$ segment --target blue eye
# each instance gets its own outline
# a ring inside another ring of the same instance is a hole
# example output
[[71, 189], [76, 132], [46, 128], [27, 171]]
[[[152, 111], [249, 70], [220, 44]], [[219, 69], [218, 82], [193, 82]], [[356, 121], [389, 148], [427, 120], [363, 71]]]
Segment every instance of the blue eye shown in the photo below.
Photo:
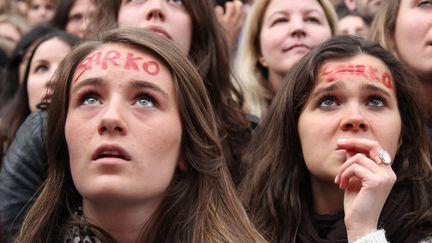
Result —
[[380, 97], [370, 97], [368, 103], [369, 106], [380, 107], [384, 107], [385, 105], [385, 104], [384, 100]]
[[156, 103], [153, 98], [148, 95], [144, 94], [139, 94], [136, 100], [136, 104], [140, 106], [145, 107], [151, 108], [156, 107]]
[[322, 108], [329, 108], [333, 107], [337, 105], [337, 103], [334, 97], [325, 97], [319, 101], [319, 107]]
[[95, 94], [93, 93], [85, 93], [80, 97], [79, 102], [79, 104], [82, 105], [86, 106], [89, 105], [101, 104], [100, 98]]

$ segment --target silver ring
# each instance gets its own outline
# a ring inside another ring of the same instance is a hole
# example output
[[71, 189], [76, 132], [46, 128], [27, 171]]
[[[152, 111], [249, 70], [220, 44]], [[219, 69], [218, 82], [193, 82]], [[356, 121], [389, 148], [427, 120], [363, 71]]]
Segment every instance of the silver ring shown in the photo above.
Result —
[[379, 151], [378, 157], [381, 161], [383, 163], [389, 165], [392, 163], [392, 160], [389, 153], [386, 150], [382, 149], [381, 149], [380, 153]]

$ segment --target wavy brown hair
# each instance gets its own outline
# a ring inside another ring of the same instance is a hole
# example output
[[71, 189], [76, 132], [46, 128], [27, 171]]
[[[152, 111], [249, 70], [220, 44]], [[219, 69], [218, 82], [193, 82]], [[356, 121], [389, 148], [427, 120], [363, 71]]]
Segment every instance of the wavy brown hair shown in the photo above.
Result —
[[[241, 156], [249, 141], [251, 136], [250, 122], [248, 121], [246, 113], [242, 110], [244, 97], [242, 92], [233, 77], [230, 65], [230, 50], [226, 40], [224, 31], [217, 20], [214, 13], [214, 0], [182, 0], [182, 3], [192, 19], [192, 35], [191, 48], [188, 54], [189, 58], [195, 65], [204, 81], [212, 105], [215, 111], [217, 123], [224, 151], [230, 170], [235, 181], [242, 177], [238, 169]], [[91, 28], [96, 33], [103, 32], [117, 27], [118, 14], [122, 4], [122, 0], [112, 0], [108, 1], [100, 0], [96, 0], [99, 7]]]
[[[69, 159], [67, 145], [65, 138], [65, 123], [68, 110], [70, 84], [78, 64], [91, 53], [109, 43], [117, 43], [151, 53], [164, 62], [172, 74], [183, 128], [182, 155], [188, 167], [186, 172], [176, 171], [165, 197], [157, 210], [142, 230], [139, 242], [265, 242], [252, 226], [237, 196], [225, 162], [213, 111], [202, 80], [192, 63], [169, 41], [146, 31], [135, 29], [119, 29], [107, 33], [100, 41], [94, 41], [82, 44], [66, 57], [56, 74], [54, 92], [49, 110], [47, 133], [48, 155], [48, 177], [41, 193], [28, 213], [16, 242], [59, 242], [67, 229], [75, 220], [70, 221], [71, 209], [81, 205], [82, 198], [74, 186], [69, 167]], [[90, 225], [94, 233], [104, 242], [116, 242], [102, 229]]]
[[[364, 54], [370, 55], [383, 61], [389, 69], [393, 77], [396, 95], [402, 123], [401, 139], [402, 143], [392, 166], [397, 176], [397, 180], [380, 216], [379, 226], [385, 226], [391, 242], [404, 239], [396, 234], [404, 235], [419, 231], [423, 223], [432, 221], [431, 197], [432, 177], [428, 140], [425, 128], [425, 119], [418, 101], [418, 85], [409, 78], [408, 74], [392, 54], [378, 45], [354, 36], [337, 36], [325, 42], [304, 56], [292, 69], [284, 79], [283, 86], [276, 96], [267, 114], [257, 129], [251, 144], [251, 148], [246, 164], [250, 170], [241, 185], [242, 197], [249, 208], [251, 216], [259, 231], [271, 242], [318, 242], [310, 214], [312, 203], [311, 187], [309, 181], [310, 174], [305, 166], [298, 130], [299, 117], [316, 83], [319, 68], [324, 61], [332, 59], [341, 59]], [[398, 219], [389, 223], [389, 217], [395, 217], [393, 208], [397, 208]], [[424, 236], [432, 233], [427, 231]], [[397, 226], [389, 230], [392, 225]]]

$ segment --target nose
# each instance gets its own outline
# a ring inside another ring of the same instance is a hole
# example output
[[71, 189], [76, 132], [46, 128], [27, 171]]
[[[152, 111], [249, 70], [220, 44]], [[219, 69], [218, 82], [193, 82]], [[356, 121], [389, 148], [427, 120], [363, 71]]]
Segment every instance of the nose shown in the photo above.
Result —
[[127, 134], [127, 124], [121, 111], [121, 109], [120, 105], [109, 102], [105, 104], [105, 108], [102, 112], [99, 126], [98, 127], [98, 131], [100, 135], [117, 136], [119, 135], [122, 136]]
[[304, 22], [302, 17], [300, 16], [294, 16], [296, 17], [292, 17], [291, 24], [291, 36], [294, 37], [304, 37], [306, 34]]
[[155, 20], [164, 21], [165, 19], [165, 12], [164, 14], [162, 3], [164, 1], [158, 0], [151, 0], [147, 2], [149, 3], [148, 10], [146, 15], [146, 19], [149, 21], [151, 20]]
[[357, 105], [352, 105], [348, 107], [347, 108], [347, 112], [346, 114], [343, 118], [340, 126], [343, 131], [362, 132], [363, 132], [367, 131], [369, 127], [369, 123], [363, 114], [362, 115], [361, 108]]

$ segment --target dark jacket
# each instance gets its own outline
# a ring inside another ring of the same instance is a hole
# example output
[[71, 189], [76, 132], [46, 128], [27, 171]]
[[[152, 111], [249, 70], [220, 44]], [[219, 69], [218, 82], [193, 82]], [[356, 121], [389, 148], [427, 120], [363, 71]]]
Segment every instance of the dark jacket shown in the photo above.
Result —
[[0, 173], [0, 216], [3, 232], [2, 236], [9, 242], [13, 240], [20, 228], [26, 212], [29, 208], [36, 197], [39, 190], [47, 175], [47, 156], [45, 144], [45, 132], [47, 116], [47, 111], [33, 112], [25, 121], [18, 130], [12, 143], [3, 159], [3, 164]]

